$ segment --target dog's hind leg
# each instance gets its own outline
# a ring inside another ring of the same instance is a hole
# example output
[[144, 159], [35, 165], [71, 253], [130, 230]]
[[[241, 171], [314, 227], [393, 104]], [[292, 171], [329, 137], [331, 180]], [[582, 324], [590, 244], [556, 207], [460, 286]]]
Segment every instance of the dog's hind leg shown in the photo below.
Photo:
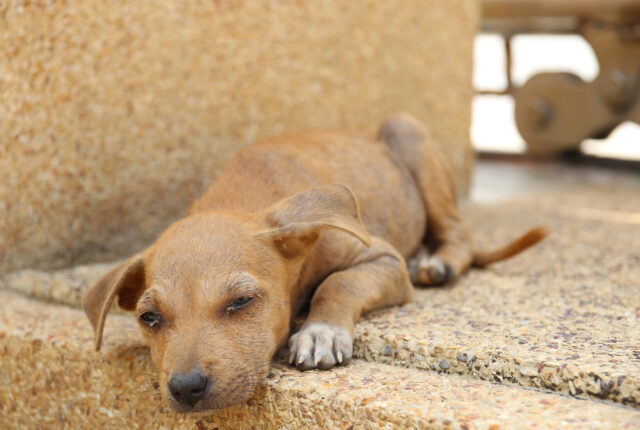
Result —
[[[432, 143], [427, 133], [416, 119], [408, 115], [399, 115], [386, 120], [379, 129], [378, 138], [388, 143], [412, 175], [422, 195], [427, 213], [427, 233], [423, 241], [423, 245], [409, 262], [413, 282], [417, 284], [441, 284], [452, 280], [467, 270], [473, 261], [473, 248], [470, 235], [461, 217], [457, 204], [457, 197], [453, 172], [448, 162]], [[432, 249], [432, 255], [427, 254], [427, 249]]]

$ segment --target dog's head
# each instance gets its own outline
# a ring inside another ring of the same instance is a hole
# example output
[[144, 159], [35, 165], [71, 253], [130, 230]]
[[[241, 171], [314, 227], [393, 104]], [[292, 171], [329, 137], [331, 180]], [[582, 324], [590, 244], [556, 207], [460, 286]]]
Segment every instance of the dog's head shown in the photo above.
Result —
[[104, 323], [109, 308], [115, 297], [121, 308], [136, 312], [141, 331], [149, 342], [154, 361], [160, 372], [160, 384], [175, 408], [181, 411], [199, 411], [225, 407], [245, 401], [267, 374], [270, 361], [276, 350], [286, 342], [297, 293], [293, 288], [302, 265], [324, 229], [339, 229], [368, 242], [368, 234], [361, 221], [355, 197], [345, 186], [333, 185], [312, 189], [279, 202], [260, 213], [202, 212], [175, 223], [147, 250], [134, 256], [107, 274], [85, 294], [84, 308], [95, 330], [96, 349], [100, 348]]

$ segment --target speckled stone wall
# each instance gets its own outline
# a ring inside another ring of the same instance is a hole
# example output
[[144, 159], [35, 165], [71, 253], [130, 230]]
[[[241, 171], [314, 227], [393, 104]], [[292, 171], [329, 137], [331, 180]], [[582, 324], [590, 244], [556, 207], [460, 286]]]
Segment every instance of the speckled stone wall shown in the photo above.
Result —
[[390, 113], [407, 110], [430, 124], [436, 138], [455, 165], [461, 187], [465, 190], [473, 158], [468, 139], [471, 94], [472, 42], [478, 17], [476, 0], [429, 0], [401, 3], [390, 0], [370, 0], [307, 2], [254, 0], [240, 3], [228, 1], [126, 0], [116, 2], [51, 0], [31, 1], [10, 0], [0, 3], [0, 273], [27, 267], [50, 268], [129, 255], [152, 240], [169, 222], [185, 213], [188, 206], [240, 147], [283, 130], [317, 127], [372, 128]]

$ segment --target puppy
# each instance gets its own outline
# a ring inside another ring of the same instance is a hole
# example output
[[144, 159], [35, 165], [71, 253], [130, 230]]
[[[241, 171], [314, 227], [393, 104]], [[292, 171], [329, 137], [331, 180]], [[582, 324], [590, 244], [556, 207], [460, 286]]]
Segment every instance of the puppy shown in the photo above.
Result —
[[[414, 284], [432, 285], [450, 282], [473, 265], [481, 267], [513, 255], [542, 239], [547, 231], [538, 227], [506, 247], [487, 253], [476, 252], [458, 210], [452, 171], [418, 122], [410, 116], [400, 115], [386, 120], [375, 135], [321, 131], [290, 134], [265, 140], [239, 152], [202, 198], [195, 202], [187, 217], [170, 226], [154, 244], [109, 272], [85, 294], [84, 309], [94, 328], [96, 346], [99, 350], [106, 313], [115, 298], [121, 308], [136, 312], [141, 331], [150, 344], [152, 355], [160, 374], [161, 386], [177, 411], [192, 412], [226, 407], [245, 401], [266, 376], [273, 354], [288, 343], [291, 362], [301, 369], [327, 369], [351, 360], [354, 323], [365, 312], [411, 300]], [[291, 321], [307, 303], [309, 307], [305, 323], [290, 337]]]

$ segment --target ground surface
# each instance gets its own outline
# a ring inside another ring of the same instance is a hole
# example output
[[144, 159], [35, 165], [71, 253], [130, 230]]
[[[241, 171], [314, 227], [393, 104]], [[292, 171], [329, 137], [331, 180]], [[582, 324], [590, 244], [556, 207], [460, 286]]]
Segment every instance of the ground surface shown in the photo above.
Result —
[[276, 363], [267, 382], [248, 404], [203, 417], [176, 416], [163, 407], [147, 351], [130, 316], [111, 315], [105, 332], [106, 344], [102, 353], [93, 353], [91, 328], [78, 306], [80, 293], [111, 265], [82, 266], [54, 273], [28, 271], [7, 275], [1, 280], [0, 307], [0, 412], [8, 429], [37, 425], [44, 427], [144, 426], [155, 428], [238, 428], [267, 427], [306, 428], [310, 426], [379, 428], [386, 425], [422, 428], [617, 428], [640, 428], [640, 173], [556, 164], [535, 165], [485, 161], [478, 166], [472, 200], [462, 206], [479, 248], [498, 246], [533, 225], [546, 224], [553, 234], [537, 248], [483, 271], [473, 270], [451, 287], [421, 289], [414, 303], [369, 314], [357, 326], [354, 363], [331, 371], [300, 372]]

